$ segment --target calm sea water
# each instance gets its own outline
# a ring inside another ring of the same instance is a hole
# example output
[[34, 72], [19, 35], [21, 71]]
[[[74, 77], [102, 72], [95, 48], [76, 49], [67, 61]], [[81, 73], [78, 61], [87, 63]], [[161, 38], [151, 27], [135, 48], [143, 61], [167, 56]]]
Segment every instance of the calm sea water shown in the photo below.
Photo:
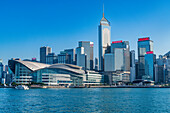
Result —
[[170, 112], [170, 89], [166, 88], [91, 88], [63, 89], [36, 89], [24, 90], [6, 89], [0, 88], [0, 113], [6, 112], [4, 113], [26, 112], [32, 113], [39, 112], [79, 112], [99, 112], [104, 113], [121, 112], [138, 113], [136, 112], [147, 113], [155, 113]]

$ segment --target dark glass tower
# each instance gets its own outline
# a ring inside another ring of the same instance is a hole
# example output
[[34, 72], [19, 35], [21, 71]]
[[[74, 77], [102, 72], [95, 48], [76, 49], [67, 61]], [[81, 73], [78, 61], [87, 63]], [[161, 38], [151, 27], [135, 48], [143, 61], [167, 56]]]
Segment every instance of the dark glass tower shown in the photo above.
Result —
[[153, 41], [149, 39], [151, 38], [147, 37], [145, 38], [139, 38], [138, 41], [138, 72], [137, 79], [142, 79], [142, 76], [146, 75], [145, 74], [145, 56], [146, 52], [151, 51], [153, 51]]
[[51, 53], [51, 48], [49, 47], [44, 47], [46, 46], [40, 48], [40, 63], [46, 63], [46, 58], [49, 53]]

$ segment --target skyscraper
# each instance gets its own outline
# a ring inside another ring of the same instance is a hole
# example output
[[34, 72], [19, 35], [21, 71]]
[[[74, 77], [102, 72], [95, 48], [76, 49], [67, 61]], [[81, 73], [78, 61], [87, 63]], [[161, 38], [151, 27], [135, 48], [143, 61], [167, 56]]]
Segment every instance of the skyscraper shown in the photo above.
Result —
[[146, 52], [151, 51], [153, 51], [153, 41], [149, 39], [151, 38], [147, 37], [145, 38], [139, 38], [138, 41], [138, 64], [139, 68], [138, 66], [138, 72], [137, 79], [142, 79], [142, 76], [146, 75], [145, 74], [145, 56]]
[[105, 58], [106, 56], [104, 63], [105, 61], [105, 66], [104, 70], [107, 71], [130, 71], [130, 57], [129, 46], [129, 42], [127, 41], [113, 41], [111, 45], [111, 53], [109, 53], [105, 54]]
[[4, 67], [2, 63], [2, 59], [0, 59], [0, 83], [2, 78], [3, 72], [3, 67]]
[[76, 50], [76, 57], [77, 55], [76, 61], [77, 65], [83, 67], [83, 68], [85, 71], [87, 66], [86, 65], [87, 60], [87, 56], [84, 52], [84, 47], [77, 47]]
[[70, 57], [70, 60], [69, 64], [75, 64], [75, 49], [65, 49], [64, 51], [69, 55], [70, 55], [71, 59]]
[[103, 71], [104, 69], [104, 55], [109, 47], [110, 45], [111, 32], [111, 28], [110, 23], [104, 16], [104, 8], [103, 10], [103, 17], [100, 22], [100, 24], [98, 28], [99, 36], [99, 50], [98, 48], [99, 52], [99, 71]]
[[[130, 71], [130, 48], [129, 43], [128, 41], [124, 41], [120, 40], [122, 41], [113, 41], [111, 45], [111, 53], [114, 53], [116, 58], [118, 59], [116, 61], [115, 59], [116, 64], [120, 69], [121, 67], [123, 71]], [[123, 59], [120, 59], [121, 57]], [[121, 63], [122, 61], [122, 65]], [[120, 55], [120, 58], [119, 57]]]
[[58, 63], [58, 60], [56, 55], [54, 54], [56, 53], [49, 53], [46, 57], [46, 63], [49, 64], [53, 64]]
[[66, 64], [70, 64], [71, 60], [71, 55], [70, 55], [66, 52], [65, 51], [61, 51], [59, 55], [58, 53], [58, 63]]
[[95, 70], [98, 71], [98, 58], [95, 58]]
[[152, 51], [148, 51], [147, 53], [146, 51], [145, 58], [145, 76], [148, 78], [150, 78], [150, 80], [155, 81], [155, 70], [154, 66], [156, 63], [156, 55], [152, 53], [154, 52]]
[[91, 69], [92, 71], [93, 67], [93, 42], [87, 41], [80, 41], [79, 43], [79, 47], [83, 47], [84, 49], [84, 55], [85, 53], [87, 58], [86, 59], [86, 69], [90, 69], [89, 70]]
[[46, 63], [46, 57], [50, 52], [51, 54], [51, 48], [47, 46], [48, 47], [43, 46], [45, 47], [41, 47], [40, 50], [40, 62], [42, 63]]
[[135, 77], [136, 73], [135, 60], [135, 52], [136, 51], [132, 50], [130, 52], [130, 81], [132, 82], [136, 79], [136, 75]]

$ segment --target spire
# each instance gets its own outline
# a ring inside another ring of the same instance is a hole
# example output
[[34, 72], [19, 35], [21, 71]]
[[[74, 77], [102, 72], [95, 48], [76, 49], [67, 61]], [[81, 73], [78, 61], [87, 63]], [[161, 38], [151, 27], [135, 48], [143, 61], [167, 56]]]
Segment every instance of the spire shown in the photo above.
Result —
[[103, 4], [103, 18], [104, 16], [104, 2]]

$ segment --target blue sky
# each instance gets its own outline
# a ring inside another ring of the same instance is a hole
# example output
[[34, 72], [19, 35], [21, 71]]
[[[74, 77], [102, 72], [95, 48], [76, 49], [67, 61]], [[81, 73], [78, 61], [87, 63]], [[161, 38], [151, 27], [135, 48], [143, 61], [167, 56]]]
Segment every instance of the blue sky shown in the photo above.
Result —
[[94, 42], [95, 49], [95, 56], [98, 56], [97, 46], [98, 36], [98, 26], [100, 21], [102, 17], [102, 7], [104, 1], [105, 7], [105, 16], [111, 23], [111, 40], [126, 40], [130, 41], [130, 47], [137, 52], [137, 39], [140, 37], [149, 36], [154, 42], [154, 51], [157, 55], [165, 53], [170, 50], [170, 0], [1, 0], [0, 3], [0, 59], [1, 57], [6, 65], [9, 58], [19, 58], [24, 59], [36, 57], [39, 60], [39, 48], [42, 46], [50, 46], [57, 55], [61, 50], [69, 48], [76, 48], [78, 44], [78, 41], [85, 40]]

